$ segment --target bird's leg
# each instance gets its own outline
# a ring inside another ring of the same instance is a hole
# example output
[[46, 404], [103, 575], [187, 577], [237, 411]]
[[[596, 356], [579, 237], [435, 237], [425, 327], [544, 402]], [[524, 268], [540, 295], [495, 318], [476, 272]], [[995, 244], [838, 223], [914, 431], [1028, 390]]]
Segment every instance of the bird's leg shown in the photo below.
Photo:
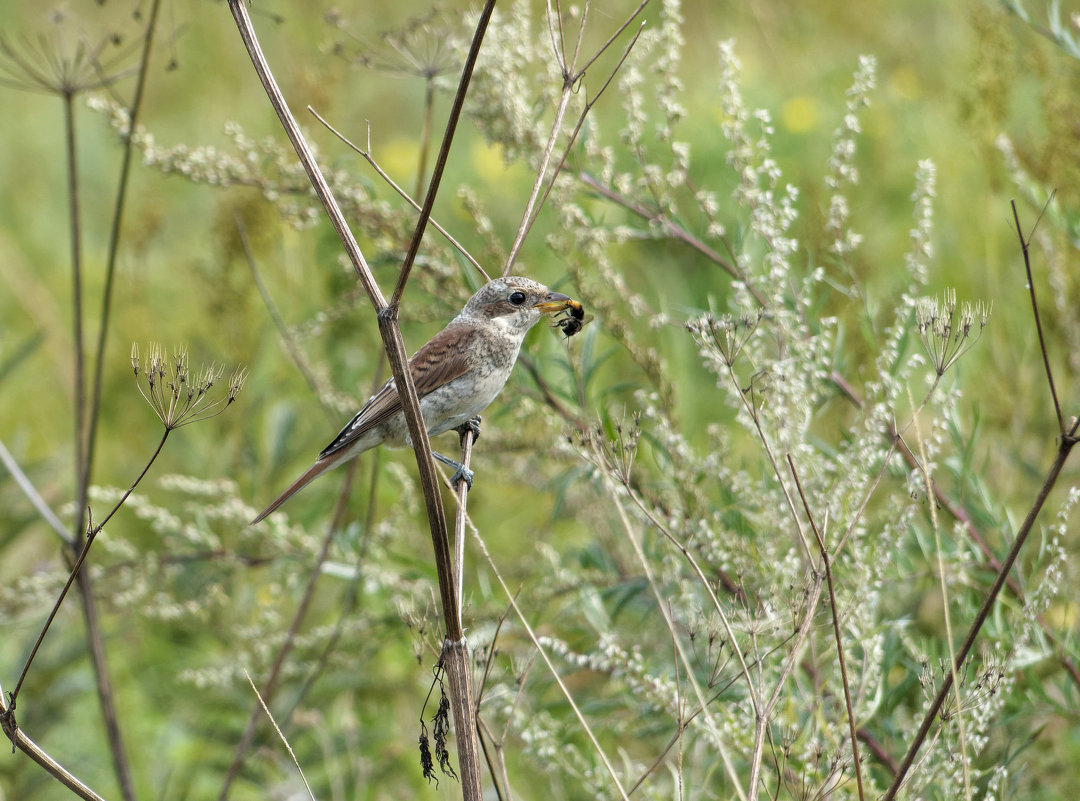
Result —
[[474, 472], [463, 465], [437, 452], [432, 451], [433, 456], [441, 462], [451, 467], [455, 468], [456, 471], [450, 479], [452, 485], [456, 485], [459, 480], [464, 480], [471, 491], [473, 484]]

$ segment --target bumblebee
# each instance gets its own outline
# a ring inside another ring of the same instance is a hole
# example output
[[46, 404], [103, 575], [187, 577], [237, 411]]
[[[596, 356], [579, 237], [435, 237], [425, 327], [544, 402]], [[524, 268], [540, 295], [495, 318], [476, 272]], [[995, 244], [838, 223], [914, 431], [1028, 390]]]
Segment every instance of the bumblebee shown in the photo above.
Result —
[[582, 305], [576, 301], [569, 301], [566, 309], [556, 315], [553, 325], [561, 329], [566, 339], [580, 332], [585, 325], [592, 320], [592, 316], [586, 314]]

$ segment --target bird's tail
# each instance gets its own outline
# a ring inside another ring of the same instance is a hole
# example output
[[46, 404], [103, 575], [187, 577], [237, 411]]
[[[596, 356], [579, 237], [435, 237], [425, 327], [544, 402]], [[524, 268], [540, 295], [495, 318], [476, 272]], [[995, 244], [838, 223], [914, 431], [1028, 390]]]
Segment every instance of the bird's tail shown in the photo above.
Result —
[[317, 477], [327, 470], [335, 466], [341, 460], [330, 458], [316, 461], [311, 467], [276, 498], [270, 505], [251, 521], [250, 525], [256, 525], [282, 505], [296, 493]]

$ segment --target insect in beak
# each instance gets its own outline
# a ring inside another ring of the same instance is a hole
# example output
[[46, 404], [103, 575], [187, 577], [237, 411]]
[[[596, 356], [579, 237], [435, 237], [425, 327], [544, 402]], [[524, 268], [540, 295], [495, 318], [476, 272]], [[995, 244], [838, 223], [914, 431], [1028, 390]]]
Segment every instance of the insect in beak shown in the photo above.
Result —
[[566, 304], [565, 308], [555, 315], [553, 325], [561, 329], [566, 338], [576, 335], [587, 324], [593, 319], [591, 315], [586, 315], [583, 306], [577, 301], [569, 300]]

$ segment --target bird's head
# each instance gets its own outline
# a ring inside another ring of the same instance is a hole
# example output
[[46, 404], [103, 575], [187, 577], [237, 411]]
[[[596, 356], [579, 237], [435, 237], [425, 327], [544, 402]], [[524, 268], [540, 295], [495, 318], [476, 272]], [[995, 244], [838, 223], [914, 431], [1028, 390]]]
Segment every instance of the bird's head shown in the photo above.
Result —
[[505, 327], [510, 331], [523, 335], [544, 315], [558, 313], [574, 305], [574, 301], [566, 295], [551, 291], [543, 285], [531, 279], [518, 276], [508, 276], [492, 280], [472, 296], [457, 319], [490, 323]]

